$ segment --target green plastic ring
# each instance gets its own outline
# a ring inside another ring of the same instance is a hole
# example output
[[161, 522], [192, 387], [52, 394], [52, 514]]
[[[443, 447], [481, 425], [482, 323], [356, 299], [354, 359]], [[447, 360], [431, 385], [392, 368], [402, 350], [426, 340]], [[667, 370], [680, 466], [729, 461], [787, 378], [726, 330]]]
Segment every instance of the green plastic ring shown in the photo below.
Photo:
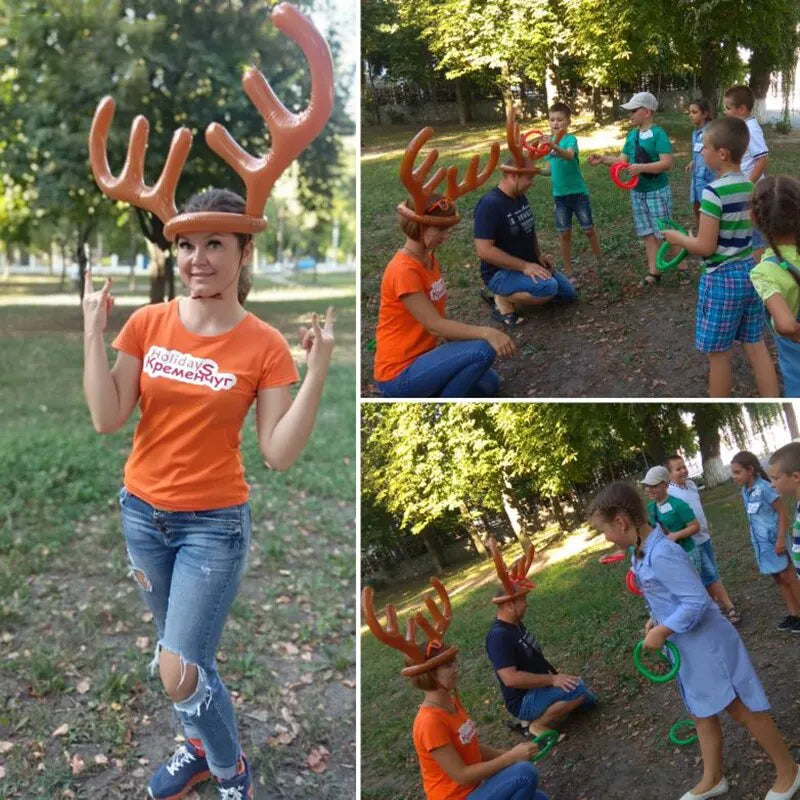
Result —
[[[670, 260], [665, 259], [671, 245], [667, 242], [663, 242], [659, 248], [657, 253], [656, 262], [657, 269], [661, 272], [667, 271], [679, 265], [685, 259], [688, 254], [687, 249], [682, 249]], [[679, 223], [672, 220], [658, 219], [657, 224], [660, 231], [668, 230], [672, 229], [677, 230], [685, 235], [689, 232]]]
[[534, 763], [544, 757], [556, 743], [558, 741], [559, 735], [558, 731], [550, 730], [533, 738], [533, 742], [537, 744], [541, 742], [545, 742], [544, 747], [539, 750], [530, 760]]
[[[660, 675], [650, 672], [643, 664], [641, 660], [641, 652], [643, 647], [644, 639], [635, 646], [633, 653], [633, 661], [638, 671], [645, 677], [655, 683], [665, 683], [673, 679], [678, 673], [680, 666], [680, 655], [675, 645], [668, 641], [666, 643], [666, 648], [672, 654], [673, 660], [672, 667], [667, 673]], [[658, 654], [665, 662], [669, 663], [669, 660], [663, 652]]]
[[669, 732], [669, 740], [674, 744], [680, 746], [689, 745], [697, 741], [699, 737], [696, 732], [691, 736], [685, 739], [679, 739], [677, 736], [677, 730], [682, 727], [690, 726], [694, 727], [695, 724], [693, 720], [689, 719], [683, 719], [677, 721], [671, 728]]

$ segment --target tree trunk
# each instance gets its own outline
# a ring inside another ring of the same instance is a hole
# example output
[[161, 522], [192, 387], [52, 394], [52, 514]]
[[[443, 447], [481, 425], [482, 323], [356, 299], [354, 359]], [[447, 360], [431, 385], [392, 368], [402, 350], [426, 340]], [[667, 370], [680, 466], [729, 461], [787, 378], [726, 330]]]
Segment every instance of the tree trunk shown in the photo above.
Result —
[[367, 63], [366, 68], [369, 79], [369, 83], [372, 90], [372, 95], [374, 112], [376, 116], [376, 124], [381, 126], [382, 122], [380, 103], [377, 93], [375, 89], [374, 76], [372, 68]]
[[557, 522], [562, 531], [567, 531], [569, 527], [564, 511], [559, 498], [554, 496], [550, 498], [551, 506]]
[[697, 434], [706, 488], [712, 488], [727, 481], [728, 477], [725, 471], [720, 454], [721, 448], [721, 438], [714, 412], [706, 413], [701, 404], [694, 412], [694, 423]]
[[797, 418], [792, 403], [788, 402], [782, 404], [787, 426], [789, 430], [791, 438], [793, 441], [800, 438], [800, 428], [798, 428]]
[[148, 250], [150, 257], [149, 273], [151, 282], [150, 289], [150, 303], [164, 302], [165, 293], [170, 300], [174, 298], [174, 281], [173, 260], [171, 250], [171, 242], [164, 237], [164, 223], [156, 216], [136, 207], [135, 209], [140, 228], [147, 241]]
[[514, 108], [513, 96], [511, 91], [510, 80], [510, 71], [507, 63], [505, 61], [501, 66], [501, 87], [506, 115]]
[[68, 259], [67, 257], [68, 253], [68, 244], [62, 241], [60, 244], [62, 267], [60, 277], [59, 291], [63, 291], [65, 282]]
[[650, 462], [654, 464], [661, 464], [665, 461], [667, 454], [666, 447], [663, 438], [663, 434], [655, 412], [646, 412], [643, 422], [642, 428], [645, 434], [646, 448], [646, 455]]
[[88, 260], [86, 252], [86, 239], [79, 234], [76, 250], [76, 258], [79, 270], [77, 283], [77, 287], [80, 299], [83, 300], [85, 276]]
[[557, 77], [559, 69], [558, 58], [554, 57], [552, 64], [545, 69], [545, 90], [546, 96], [554, 102], [559, 96], [558, 78]]
[[151, 241], [148, 240], [147, 246], [150, 259], [148, 270], [150, 281], [150, 286], [149, 301], [151, 304], [163, 302], [165, 297], [166, 281], [166, 253], [158, 247]]
[[423, 531], [421, 535], [426, 548], [434, 563], [435, 569], [437, 574], [441, 574], [444, 570], [444, 562], [442, 557], [427, 531]]
[[523, 529], [522, 522], [522, 515], [521, 511], [516, 505], [513, 496], [508, 485], [502, 494], [504, 509], [514, 535], [517, 540], [521, 541], [520, 537]]
[[459, 124], [463, 126], [467, 124], [467, 114], [466, 105], [464, 99], [464, 93], [462, 85], [462, 78], [455, 78], [454, 85], [455, 83], [455, 90], [459, 120]]
[[486, 550], [480, 534], [477, 530], [474, 521], [466, 504], [462, 501], [460, 504], [460, 509], [463, 521], [469, 536], [472, 545], [477, 555], [484, 557], [486, 556]]
[[753, 112], [759, 121], [763, 123], [766, 103], [766, 96], [769, 90], [771, 74], [775, 66], [772, 61], [767, 50], [762, 47], [757, 47], [752, 50], [750, 60], [750, 76], [749, 85], [753, 92], [756, 100]]
[[595, 86], [592, 90], [592, 108], [595, 124], [602, 124], [603, 110], [602, 93], [600, 87]]
[[717, 95], [718, 71], [717, 55], [718, 47], [717, 43], [709, 41], [702, 41], [698, 44], [701, 56], [701, 76], [700, 83], [701, 95], [709, 101], [715, 109], [718, 109], [719, 103]]

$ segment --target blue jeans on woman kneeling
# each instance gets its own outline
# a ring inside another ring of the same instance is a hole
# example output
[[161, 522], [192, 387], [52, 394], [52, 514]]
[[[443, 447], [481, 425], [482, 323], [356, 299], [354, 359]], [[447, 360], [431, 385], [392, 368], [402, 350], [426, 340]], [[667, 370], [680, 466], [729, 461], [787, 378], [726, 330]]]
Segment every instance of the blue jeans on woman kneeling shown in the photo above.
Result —
[[499, 376], [490, 368], [496, 357], [496, 351], [485, 339], [447, 342], [419, 356], [396, 377], [388, 381], [377, 382], [377, 386], [383, 396], [397, 398], [420, 397], [489, 397], [497, 394], [499, 387]]
[[509, 766], [487, 779], [467, 796], [467, 800], [548, 800], [548, 796], [537, 789], [538, 775], [534, 766], [529, 761], [520, 761]]

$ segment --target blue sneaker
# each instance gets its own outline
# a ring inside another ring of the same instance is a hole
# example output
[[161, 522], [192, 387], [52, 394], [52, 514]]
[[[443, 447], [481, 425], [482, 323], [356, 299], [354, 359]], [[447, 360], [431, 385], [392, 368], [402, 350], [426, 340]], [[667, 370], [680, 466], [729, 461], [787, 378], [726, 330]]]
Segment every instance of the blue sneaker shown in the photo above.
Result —
[[183, 797], [196, 785], [210, 778], [211, 774], [206, 758], [189, 740], [175, 751], [175, 752], [166, 764], [160, 765], [150, 782], [148, 789], [148, 795], [153, 800], [178, 800]]
[[235, 777], [225, 780], [218, 780], [217, 786], [220, 794], [220, 800], [253, 800], [254, 796], [254, 790], [252, 785], [250, 771], [246, 759], [243, 754], [242, 759], [241, 771]]

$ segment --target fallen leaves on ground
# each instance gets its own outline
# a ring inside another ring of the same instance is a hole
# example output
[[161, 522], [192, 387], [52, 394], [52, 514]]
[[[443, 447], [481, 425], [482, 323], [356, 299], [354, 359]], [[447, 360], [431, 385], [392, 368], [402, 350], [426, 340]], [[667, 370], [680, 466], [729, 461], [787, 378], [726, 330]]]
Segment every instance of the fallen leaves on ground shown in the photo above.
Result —
[[318, 774], [324, 772], [327, 768], [327, 764], [330, 753], [323, 745], [315, 745], [312, 749], [307, 759], [308, 767], [314, 772]]

